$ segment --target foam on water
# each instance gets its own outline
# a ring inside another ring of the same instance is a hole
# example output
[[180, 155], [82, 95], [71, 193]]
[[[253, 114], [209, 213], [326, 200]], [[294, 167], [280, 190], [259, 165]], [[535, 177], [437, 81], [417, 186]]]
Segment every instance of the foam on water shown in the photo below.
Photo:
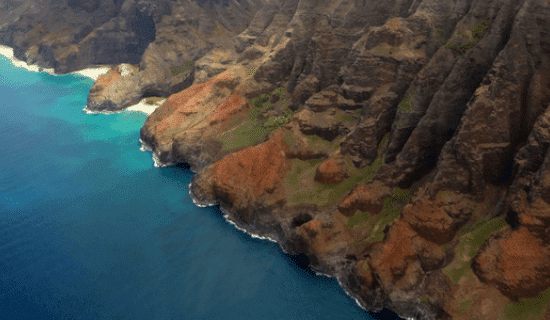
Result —
[[[0, 89], [4, 103], [0, 105], [0, 143], [3, 147], [0, 159], [0, 318], [8, 320], [31, 319], [264, 319], [373, 319], [349, 298], [334, 279], [316, 276], [313, 271], [301, 269], [269, 238], [258, 235], [248, 236], [245, 229], [235, 223], [236, 230], [225, 222], [234, 222], [214, 207], [202, 208], [195, 206], [186, 189], [193, 175], [189, 170], [176, 166], [156, 168], [152, 166], [151, 156], [140, 151], [150, 151], [147, 145], [139, 140], [139, 130], [146, 118], [146, 111], [88, 115], [81, 111], [95, 75], [85, 72], [79, 76], [54, 76], [21, 70], [6, 50], [2, 50], [10, 60], [0, 57]], [[152, 160], [160, 162], [155, 153]]]
[[[19, 60], [14, 56], [14, 49], [9, 47], [0, 45], [0, 55], [7, 57], [15, 67], [22, 68], [32, 72], [44, 72], [48, 73], [52, 75], [56, 75], [53, 68], [43, 68], [36, 65], [30, 65], [23, 61]], [[110, 67], [99, 66], [97, 67], [89, 68], [69, 73], [72, 74], [80, 75], [96, 80], [103, 74], [110, 70]]]

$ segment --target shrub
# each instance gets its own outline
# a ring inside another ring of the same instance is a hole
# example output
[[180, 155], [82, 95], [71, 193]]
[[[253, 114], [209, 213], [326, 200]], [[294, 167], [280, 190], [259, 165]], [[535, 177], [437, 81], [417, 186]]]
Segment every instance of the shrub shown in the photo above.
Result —
[[[467, 33], [463, 32], [460, 36], [464, 39], [469, 39], [462, 43], [457, 44], [447, 41], [444, 45], [445, 48], [456, 50], [465, 53], [472, 49], [479, 41], [483, 35], [488, 31], [491, 21], [488, 17], [483, 20], [479, 22], [473, 27], [468, 30], [471, 32], [471, 36], [470, 40]], [[459, 38], [458, 34], [455, 34], [452, 39], [458, 40]], [[466, 23], [468, 26], [472, 26], [470, 21]], [[460, 58], [456, 59], [460, 61]]]
[[445, 31], [441, 29], [437, 28], [435, 30], [435, 39], [438, 40], [444, 35]]
[[403, 112], [408, 112], [413, 111], [412, 103], [416, 93], [416, 90], [412, 89], [409, 93], [399, 104], [398, 107], [399, 110]]
[[186, 71], [192, 67], [194, 63], [192, 62], [194, 61], [187, 61], [189, 62], [185, 62], [184, 65], [172, 67], [171, 70], [172, 75], [175, 76], [176, 76]]

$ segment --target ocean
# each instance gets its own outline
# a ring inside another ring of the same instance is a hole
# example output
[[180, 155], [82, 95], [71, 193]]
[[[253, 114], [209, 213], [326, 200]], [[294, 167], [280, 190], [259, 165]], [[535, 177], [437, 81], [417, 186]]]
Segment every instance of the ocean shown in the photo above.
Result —
[[193, 175], [184, 165], [159, 168], [153, 166], [152, 153], [140, 151], [139, 131], [147, 116], [140, 112], [125, 112], [114, 114], [87, 114], [83, 111], [93, 80], [80, 75], [55, 76], [44, 72], [33, 72], [13, 65], [10, 59], [0, 55], [0, 320], [21, 319], [396, 319], [390, 315], [376, 315], [363, 311], [339, 286], [335, 279], [315, 274], [301, 258], [284, 254], [276, 243], [251, 237], [228, 224], [216, 207], [201, 208], [194, 205], [188, 193], [188, 185]]

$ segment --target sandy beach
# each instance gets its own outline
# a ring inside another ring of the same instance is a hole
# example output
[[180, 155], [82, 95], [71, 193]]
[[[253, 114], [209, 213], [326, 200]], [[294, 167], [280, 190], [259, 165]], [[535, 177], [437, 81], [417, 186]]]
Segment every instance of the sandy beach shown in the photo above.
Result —
[[142, 112], [148, 115], [149, 115], [155, 111], [155, 109], [159, 107], [165, 100], [166, 99], [156, 101], [155, 100], [153, 104], [148, 104], [147, 101], [151, 98], [143, 98], [139, 103], [129, 107], [124, 110], [129, 111], [133, 111]]
[[[14, 66], [24, 68], [27, 70], [34, 72], [46, 72], [52, 75], [57, 75], [54, 71], [54, 69], [42, 68], [36, 65], [28, 65], [26, 62], [19, 60], [14, 56], [12, 48], [5, 46], [0, 46], [0, 54], [10, 59]], [[146, 103], [151, 99], [144, 98], [137, 104], [129, 107], [124, 111], [142, 112], [149, 115], [165, 101], [163, 100], [157, 100], [152, 104]], [[90, 78], [95, 81], [102, 75], [109, 71], [111, 67], [101, 66], [89, 68], [69, 73], [72, 74], [78, 74]], [[84, 111], [91, 113], [97, 113], [87, 110], [85, 107]], [[122, 70], [126, 73], [130, 70]]]
[[[8, 47], [0, 45], [0, 54], [10, 59], [13, 65], [33, 72], [44, 72], [48, 73], [52, 75], [57, 75], [52, 68], [42, 68], [36, 65], [30, 65], [23, 61], [19, 60], [15, 58], [13, 48]], [[107, 72], [111, 67], [99, 66], [97, 67], [89, 68], [77, 71], [70, 73], [71, 74], [76, 74], [84, 76], [93, 79], [94, 81], [98, 79], [98, 77]]]

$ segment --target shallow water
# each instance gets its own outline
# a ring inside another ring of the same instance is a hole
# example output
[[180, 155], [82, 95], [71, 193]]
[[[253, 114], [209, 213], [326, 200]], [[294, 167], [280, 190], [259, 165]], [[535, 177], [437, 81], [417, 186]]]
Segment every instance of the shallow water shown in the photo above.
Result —
[[[276, 244], [248, 236], [227, 223], [216, 208], [201, 208], [194, 206], [188, 194], [188, 186], [193, 174], [182, 166], [154, 168], [150, 152], [140, 152], [139, 131], [147, 116], [137, 112], [90, 115], [82, 112], [93, 80], [77, 75], [55, 76], [14, 67], [7, 58], [0, 56], [0, 225], [0, 319], [371, 319], [377, 319], [361, 309], [347, 296], [334, 279], [316, 275], [297, 258], [284, 254]], [[392, 316], [379, 316], [388, 320]]]

